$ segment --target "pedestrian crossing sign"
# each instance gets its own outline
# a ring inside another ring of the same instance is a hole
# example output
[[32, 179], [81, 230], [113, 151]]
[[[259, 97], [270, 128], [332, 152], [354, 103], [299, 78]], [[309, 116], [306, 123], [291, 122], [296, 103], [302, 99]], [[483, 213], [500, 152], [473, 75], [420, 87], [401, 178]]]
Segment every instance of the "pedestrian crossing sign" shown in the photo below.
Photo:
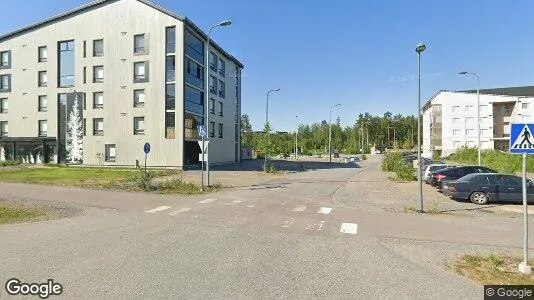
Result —
[[511, 124], [510, 143], [509, 152], [513, 154], [521, 154], [525, 153], [530, 154], [534, 154], [534, 137], [532, 133], [534, 130], [534, 124], [526, 124], [520, 123], [522, 124]]

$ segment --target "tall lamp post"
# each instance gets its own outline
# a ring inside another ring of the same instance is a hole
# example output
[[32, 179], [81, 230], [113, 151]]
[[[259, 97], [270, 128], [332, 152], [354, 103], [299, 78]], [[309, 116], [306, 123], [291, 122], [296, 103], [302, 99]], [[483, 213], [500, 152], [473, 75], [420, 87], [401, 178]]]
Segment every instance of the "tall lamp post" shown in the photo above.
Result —
[[481, 163], [481, 144], [480, 123], [480, 103], [479, 92], [480, 82], [479, 77], [476, 73], [472, 72], [469, 72], [463, 71], [458, 73], [458, 74], [463, 75], [472, 75], [476, 77], [477, 81], [477, 133], [478, 142], [477, 140], [478, 148], [478, 164], [480, 167]]
[[418, 55], [418, 99], [417, 122], [418, 144], [417, 150], [418, 164], [417, 172], [418, 176], [419, 196], [420, 202], [420, 212], [422, 213], [424, 212], [423, 205], [423, 194], [421, 172], [422, 165], [421, 158], [421, 53], [426, 50], [426, 45], [423, 43], [419, 43], [415, 49]]
[[[207, 132], [208, 132], [206, 140], [209, 141], [210, 137], [209, 134], [210, 131], [209, 126], [209, 79], [209, 73], [210, 75], [209, 69], [210, 35], [212, 30], [217, 27], [222, 27], [231, 25], [231, 20], [226, 20], [212, 26], [209, 30], [207, 36], [206, 47], [205, 51], [204, 76], [205, 86], [204, 93], [205, 115], [205, 125], [207, 128]], [[207, 186], [210, 186], [209, 156], [209, 142], [206, 145], [206, 149], [202, 149], [203, 153], [205, 152], [207, 180]], [[204, 159], [204, 153], [203, 156]]]
[[[265, 124], [267, 125], [269, 121], [268, 116], [269, 97], [269, 94], [272, 92], [276, 92], [280, 91], [279, 87], [278, 89], [272, 89], [267, 92], [266, 103], [266, 122]], [[267, 165], [267, 152], [266, 150], [264, 162], [264, 167], [268, 166]], [[269, 134], [267, 131], [266, 134]]]
[[331, 141], [332, 132], [331, 127], [332, 110], [333, 108], [342, 105], [338, 103], [330, 107], [329, 122], [329, 162], [331, 163], [332, 160]]

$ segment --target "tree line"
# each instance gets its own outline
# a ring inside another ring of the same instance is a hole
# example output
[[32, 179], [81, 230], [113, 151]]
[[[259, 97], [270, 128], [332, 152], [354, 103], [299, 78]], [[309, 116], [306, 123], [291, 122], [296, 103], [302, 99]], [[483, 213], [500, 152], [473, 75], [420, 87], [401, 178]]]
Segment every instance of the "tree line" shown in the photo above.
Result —
[[[368, 113], [359, 114], [352, 126], [341, 127], [339, 117], [332, 125], [332, 149], [344, 153], [369, 153], [372, 146], [381, 149], [388, 148], [411, 149], [417, 144], [417, 120], [415, 116], [404, 116], [400, 114], [394, 115], [390, 112], [386, 112], [383, 116], [374, 116]], [[266, 123], [262, 131], [253, 131], [248, 114], [242, 114], [241, 119], [241, 138], [242, 146], [254, 148], [259, 155], [264, 154], [273, 155], [283, 153], [294, 153], [295, 145], [295, 132], [273, 132], [271, 125]], [[299, 154], [310, 155], [328, 153], [329, 123], [325, 120], [310, 124], [299, 124], [297, 134]]]

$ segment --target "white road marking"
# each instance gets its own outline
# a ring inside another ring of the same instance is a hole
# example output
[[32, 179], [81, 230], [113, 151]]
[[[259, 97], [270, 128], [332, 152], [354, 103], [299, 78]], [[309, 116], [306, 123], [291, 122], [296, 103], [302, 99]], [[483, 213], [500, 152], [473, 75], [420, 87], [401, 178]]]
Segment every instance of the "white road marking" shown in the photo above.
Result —
[[207, 199], [199, 202], [197, 203], [204, 204], [210, 203], [216, 201], [217, 201], [217, 199], [209, 198]]
[[286, 228], [290, 227], [290, 226], [295, 220], [295, 218], [290, 218], [283, 223], [285, 224], [281, 226], [284, 228]]
[[332, 210], [332, 208], [326, 207], [321, 207], [319, 211], [318, 212], [318, 213], [323, 214], [330, 214], [330, 213]]
[[357, 224], [353, 223], [342, 223], [340, 230], [341, 233], [353, 234], [357, 234]]
[[318, 231], [321, 230], [325, 222], [326, 221], [318, 221], [320, 222], [309, 224], [307, 225], [305, 229], [308, 230], [314, 230]]
[[173, 216], [176, 215], [177, 215], [181, 213], [186, 212], [192, 209], [190, 208], [183, 208], [179, 209], [168, 214]]
[[301, 212], [305, 210], [307, 208], [305, 207], [307, 206], [299, 205], [296, 207], [291, 211], [300, 212]]
[[247, 208], [251, 208], [255, 207], [255, 205], [247, 205]]
[[231, 202], [226, 204], [227, 205], [234, 205], [242, 202], [244, 201], [239, 200], [235, 200]]
[[168, 206], [159, 206], [161, 207], [153, 208], [155, 209], [145, 211], [145, 212], [150, 213], [154, 213], [166, 210], [172, 207]]

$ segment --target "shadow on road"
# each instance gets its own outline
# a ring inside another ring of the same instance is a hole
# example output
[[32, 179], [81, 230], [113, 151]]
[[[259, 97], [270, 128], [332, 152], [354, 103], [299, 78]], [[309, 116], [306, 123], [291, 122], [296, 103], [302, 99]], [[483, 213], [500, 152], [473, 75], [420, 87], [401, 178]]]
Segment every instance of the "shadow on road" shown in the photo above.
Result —
[[[294, 161], [278, 159], [271, 159], [267, 161], [268, 165], [274, 164], [275, 168], [279, 171], [295, 171], [327, 169], [354, 168], [360, 168], [359, 164], [355, 162], [350, 162], [346, 163], [338, 161], [330, 163], [319, 161], [307, 161], [303, 160], [299, 161]], [[214, 171], [261, 171], [264, 163], [264, 159], [256, 159], [254, 160], [248, 160], [238, 163], [210, 166], [210, 169]]]
[[467, 211], [471, 211], [482, 210], [490, 208], [502, 206], [502, 204], [495, 204], [493, 205], [488, 205], [477, 207], [467, 208], [449, 209], [439, 210], [443, 213], [448, 212]]

